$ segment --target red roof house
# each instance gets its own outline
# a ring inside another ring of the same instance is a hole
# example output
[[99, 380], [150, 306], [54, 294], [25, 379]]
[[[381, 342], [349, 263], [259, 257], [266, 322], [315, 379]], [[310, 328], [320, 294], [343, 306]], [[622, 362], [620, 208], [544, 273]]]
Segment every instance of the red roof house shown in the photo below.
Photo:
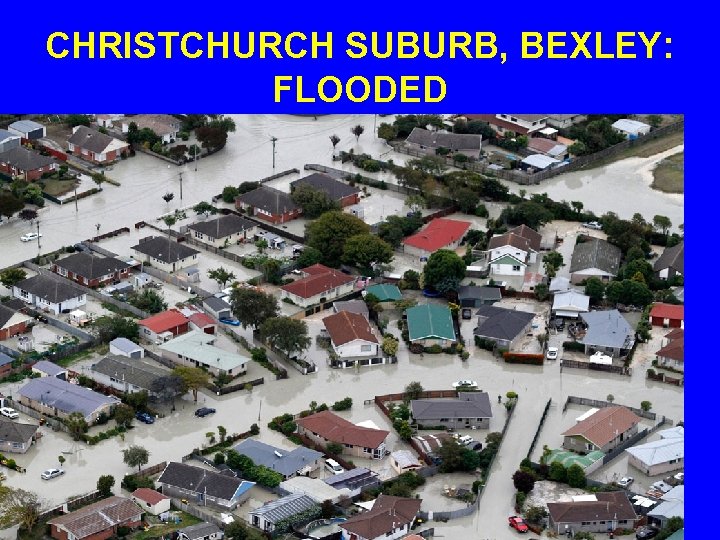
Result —
[[680, 328], [676, 328], [669, 333], [665, 335], [664, 346], [655, 353], [660, 366], [670, 367], [684, 372], [684, 330]]
[[206, 314], [201, 312], [197, 312], [189, 316], [190, 326], [191, 330], [198, 330], [203, 332], [207, 334], [216, 334], [216, 324], [214, 320]]
[[684, 324], [684, 306], [664, 303], [655, 303], [652, 308], [649, 315], [653, 326], [659, 326], [675, 328], [683, 328]]
[[140, 524], [143, 510], [131, 500], [123, 497], [112, 496], [72, 512], [54, 518], [48, 521], [50, 528], [50, 535], [57, 540], [102, 540], [117, 535], [118, 526], [135, 527]]
[[301, 270], [304, 277], [281, 287], [281, 298], [287, 298], [297, 305], [304, 307], [324, 302], [329, 302], [341, 296], [352, 292], [356, 277], [344, 273], [338, 270], [332, 269], [320, 264], [316, 264]]
[[385, 441], [389, 433], [388, 431], [355, 425], [330, 411], [324, 411], [296, 420], [299, 432], [324, 447], [328, 442], [332, 442], [343, 445], [343, 453], [361, 457], [370, 457], [379, 459], [385, 456]]
[[[339, 525], [345, 532], [348, 538], [355, 539], [379, 540], [389, 538], [400, 538], [399, 534], [409, 533], [422, 504], [422, 499], [396, 497], [381, 494], [375, 501], [371, 509], [351, 517]], [[414, 534], [405, 538], [412, 538]]]
[[168, 310], [139, 321], [138, 323], [141, 329], [141, 337], [151, 341], [164, 341], [185, 333], [189, 331], [189, 319], [179, 312], [175, 310]]
[[410, 236], [403, 241], [405, 252], [414, 255], [421, 257], [427, 257], [434, 252], [440, 249], [449, 249], [453, 250], [457, 248], [465, 235], [471, 224], [470, 222], [441, 218], [435, 218], [424, 229]]
[[155, 490], [147, 488], [137, 488], [132, 494], [132, 500], [145, 511], [154, 515], [158, 515], [162, 513], [170, 510], [170, 505], [171, 499]]
[[585, 453], [597, 450], [604, 452], [608, 452], [630, 437], [637, 433], [640, 418], [628, 408], [620, 406], [609, 406], [601, 409], [585, 419], [577, 423], [563, 433], [564, 439], [563, 447], [568, 450]]

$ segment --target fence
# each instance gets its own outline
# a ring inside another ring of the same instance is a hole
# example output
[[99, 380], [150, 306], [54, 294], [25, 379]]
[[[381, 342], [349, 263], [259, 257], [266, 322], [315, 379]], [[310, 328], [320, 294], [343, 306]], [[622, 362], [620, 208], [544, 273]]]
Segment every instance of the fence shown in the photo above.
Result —
[[544, 409], [543, 414], [539, 422], [538, 427], [532, 441], [530, 446], [526, 457], [529, 459], [534, 449], [548, 413], [550, 407], [553, 399], [549, 398]]
[[132, 474], [135, 476], [141, 476], [146, 477], [154, 475], [159, 473], [163, 471], [167, 465], [167, 461], [162, 462], [157, 464], [140, 470], [139, 472]]
[[21, 412], [38, 420], [44, 419], [46, 424], [51, 427], [54, 431], [60, 431], [69, 432], [69, 430], [65, 424], [58, 419], [49, 417], [15, 400], [11, 397], [4, 398], [9, 402], [9, 406]]
[[[562, 411], [565, 412], [570, 403], [599, 408], [609, 407], [614, 405], [614, 403], [606, 401], [596, 400], [574, 396], [568, 396]], [[639, 416], [652, 420], [655, 420], [657, 417], [656, 413], [624, 405], [623, 406], [629, 409]]]
[[198, 506], [192, 505], [187, 502], [182, 502], [186, 499], [178, 499], [171, 496], [171, 501], [173, 506], [204, 521], [212, 523], [223, 529], [224, 524], [220, 518], [215, 514], [205, 510]]
[[431, 520], [436, 521], [446, 521], [468, 516], [473, 514], [478, 510], [480, 497], [478, 497], [474, 503], [468, 505], [467, 507], [451, 511], [426, 511], [428, 512], [422, 511], [418, 512], [418, 517], [427, 521]]
[[98, 490], [69, 500], [64, 503], [46, 511], [38, 515], [37, 522], [42, 522], [54, 516], [74, 511], [88, 504], [88, 503], [96, 501], [103, 498]]
[[[318, 164], [307, 164], [303, 167], [307, 170], [312, 170], [328, 174], [339, 180], [345, 180], [350, 177], [354, 179], [361, 178], [360, 182], [371, 186], [375, 186], [381, 183], [381, 181], [376, 180], [359, 174], [355, 174], [345, 170], [330, 167]], [[382, 182], [383, 188], [379, 188], [395, 192], [408, 195], [417, 194], [422, 194], [419, 189], [403, 186], [393, 183]]]
[[214, 392], [218, 395], [224, 395], [245, 389], [247, 385], [251, 385], [253, 387], [258, 386], [264, 384], [264, 378], [261, 378], [250, 381], [247, 381], [238, 383], [234, 385], [219, 387], [215, 385], [209, 385], [207, 388]]
[[597, 371], [601, 371], [630, 376], [632, 373], [632, 369], [624, 366], [597, 364], [598, 363], [580, 361], [567, 359], [561, 359], [561, 367], [587, 369]]

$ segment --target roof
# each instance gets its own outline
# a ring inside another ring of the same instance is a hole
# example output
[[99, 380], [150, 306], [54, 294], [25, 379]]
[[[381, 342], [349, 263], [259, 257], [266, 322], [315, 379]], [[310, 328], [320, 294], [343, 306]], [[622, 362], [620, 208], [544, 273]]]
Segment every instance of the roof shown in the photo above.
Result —
[[626, 451], [647, 466], [650, 466], [667, 463], [673, 460], [684, 459], [684, 437], [666, 438], [631, 447], [626, 450]]
[[1, 303], [0, 306], [11, 309], [11, 310], [18, 311], [24, 310], [28, 306], [19, 298], [9, 298]]
[[612, 124], [612, 127], [619, 130], [627, 132], [634, 132], [645, 129], [649, 129], [651, 126], [647, 124], [635, 120], [627, 119], [620, 119]]
[[269, 502], [258, 508], [249, 512], [249, 516], [261, 516], [266, 521], [272, 523], [276, 523], [311, 509], [317, 507], [317, 503], [311, 498], [306, 495], [297, 493], [288, 495], [274, 501]]
[[474, 330], [474, 335], [482, 337], [490, 338], [508, 341], [512, 341], [528, 326], [535, 316], [534, 313], [502, 308], [491, 305], [483, 305], [478, 308], [476, 314], [479, 318], [478, 325]]
[[157, 482], [186, 490], [193, 493], [203, 493], [209, 496], [229, 501], [252, 488], [256, 484], [238, 478], [177, 462], [170, 462], [159, 477]]
[[674, 320], [684, 320], [684, 306], [664, 303], [655, 303], [651, 309], [649, 314], [651, 318], [655, 317], [660, 318]]
[[667, 538], [667, 540], [684, 540], [684, 528], [682, 528], [673, 533], [672, 535]]
[[570, 309], [576, 311], [583, 311], [587, 312], [589, 309], [589, 305], [590, 297], [584, 294], [579, 293], [573, 290], [559, 293], [554, 295], [552, 310], [566, 310]]
[[626, 492], [622, 491], [614, 492], [600, 492], [595, 494], [597, 501], [563, 502], [555, 502], [547, 503], [548, 510], [553, 523], [576, 523], [586, 521], [611, 521], [636, 520], [637, 516], [629, 500]]
[[583, 321], [588, 325], [588, 329], [581, 342], [586, 345], [593, 345], [614, 348], [627, 349], [631, 348], [634, 342], [634, 331], [622, 314], [617, 310], [609, 310], [605, 311], [595, 311], [579, 314]]
[[46, 360], [42, 360], [35, 363], [32, 367], [33, 370], [38, 370], [43, 372], [52, 377], [54, 377], [62, 373], [66, 373], [66, 369], [52, 362]]
[[104, 153], [109, 146], [114, 143], [119, 143], [126, 144], [113, 137], [86, 126], [77, 126], [74, 132], [68, 140], [68, 143], [81, 148], [86, 149], [94, 153]]
[[68, 281], [61, 278], [54, 278], [41, 274], [17, 282], [14, 286], [46, 301], [53, 304], [60, 303], [85, 295], [84, 291]]
[[97, 257], [81, 252], [69, 256], [55, 261], [54, 265], [80, 276], [90, 279], [95, 279], [127, 269], [131, 265], [112, 257]]
[[[28, 316], [4, 305], [0, 304], [0, 328], [4, 328], [7, 323], [14, 317], [17, 315], [20, 317], [19, 323], [21, 320], [28, 321], [32, 318]], [[25, 307], [23, 302], [23, 307]]]
[[402, 294], [400, 290], [396, 285], [390, 284], [374, 284], [365, 289], [368, 294], [372, 294], [377, 297], [381, 301], [394, 301], [402, 299]]
[[231, 309], [231, 305], [223, 299], [212, 296], [203, 300], [203, 303], [210, 309], [216, 312], [224, 310]]
[[279, 473], [285, 476], [291, 476], [306, 466], [322, 458], [323, 454], [314, 450], [301, 446], [297, 447], [292, 450], [286, 450], [275, 447], [255, 439], [245, 439], [233, 448], [240, 454], [247, 456], [257, 465], [262, 465]]
[[665, 439], [678, 438], [684, 438], [684, 426], [677, 426], [659, 431], [658, 434], [661, 438]]
[[15, 359], [12, 357], [2, 352], [0, 352], [0, 366], [4, 366], [12, 363]]
[[82, 539], [111, 528], [140, 516], [143, 512], [137, 504], [130, 499], [116, 496], [111, 497], [89, 505], [70, 513], [49, 520], [47, 524], [60, 526], [70, 532], [75, 538]]
[[448, 307], [435, 304], [425, 304], [410, 308], [406, 310], [409, 338], [411, 342], [420, 339], [444, 339], [455, 341], [456, 336], [450, 311]]
[[201, 312], [197, 312], [192, 314], [189, 318], [190, 322], [192, 322], [196, 327], [203, 328], [209, 325], [214, 325], [216, 324], [214, 320], [206, 314]]
[[151, 505], [155, 505], [160, 502], [164, 500], [168, 500], [170, 498], [166, 496], [153, 489], [147, 488], [137, 488], [132, 494], [132, 496], [143, 501], [148, 503]]
[[527, 134], [530, 130], [525, 127], [497, 117], [495, 114], [463, 114], [469, 121], [482, 121], [498, 127], [523, 135]]
[[570, 273], [593, 268], [598, 268], [613, 276], [617, 275], [620, 264], [621, 254], [620, 248], [611, 244], [604, 240], [593, 238], [592, 240], [575, 245], [571, 260]]
[[0, 418], [0, 442], [19, 443], [26, 443], [33, 437], [39, 428], [37, 425], [26, 424], [12, 421], [3, 417], [4, 418]]
[[491, 418], [493, 416], [488, 394], [485, 392], [459, 392], [457, 398], [449, 398], [412, 400], [410, 404], [413, 418], [417, 421], [430, 420], [437, 420], [441, 418], [448, 418], [452, 419], [463, 418]]
[[508, 245], [524, 251], [530, 251], [531, 248], [529, 240], [519, 235], [507, 231], [506, 233], [492, 237], [488, 243], [487, 249], [490, 250]]
[[357, 467], [336, 475], [331, 475], [323, 480], [325, 483], [338, 489], [346, 488], [355, 489], [366, 485], [379, 483], [379, 478], [377, 473], [366, 468], [362, 467]]
[[280, 483], [279, 488], [287, 492], [292, 493], [307, 495], [318, 503], [323, 503], [325, 500], [338, 501], [342, 496], [349, 497], [351, 491], [346, 488], [336, 488], [326, 483], [321, 479], [301, 475], [293, 477]]
[[181, 122], [173, 116], [164, 114], [146, 115], [139, 115], [122, 118], [123, 123], [128, 125], [134, 122], [140, 130], [146, 128], [150, 129], [158, 136], [168, 135], [176, 133], [180, 128]]
[[114, 355], [110, 355], [103, 358], [97, 363], [92, 366], [92, 371], [123, 381], [143, 389], [149, 390], [153, 382], [159, 378], [170, 375], [169, 371], [134, 358], [129, 358], [125, 356]]
[[333, 303], [333, 309], [337, 312], [345, 311], [355, 313], [362, 315], [367, 318], [369, 317], [369, 310], [367, 306], [364, 301], [360, 300], [352, 300], [348, 301], [338, 301]]
[[396, 462], [400, 468], [415, 467], [420, 467], [421, 464], [415, 455], [411, 451], [407, 450], [398, 450], [391, 453], [391, 456]]
[[528, 240], [529, 244], [532, 249], [536, 251], [540, 251], [541, 247], [542, 239], [542, 235], [538, 232], [524, 224], [522, 224], [507, 231], [508, 232], [520, 236]]
[[32, 379], [19, 389], [18, 393], [26, 398], [67, 413], [80, 412], [86, 418], [102, 407], [109, 405], [115, 405], [121, 402], [116, 397], [103, 395], [81, 386], [77, 385], [52, 377], [42, 377], [40, 378]]
[[191, 360], [228, 372], [244, 365], [249, 361], [249, 358], [236, 353], [226, 351], [211, 344], [215, 340], [215, 336], [199, 331], [192, 331], [174, 338], [160, 346], [161, 350], [166, 351], [183, 356]]
[[567, 151], [567, 146], [550, 139], [539, 137], [529, 139], [527, 147], [530, 150], [542, 153], [552, 157], [563, 154]]
[[684, 361], [684, 333], [673, 339], [666, 345], [656, 352], [656, 356], [663, 358], [667, 358], [679, 361]]
[[670, 268], [681, 274], [684, 274], [684, 241], [681, 241], [680, 243], [674, 246], [666, 248], [660, 256], [655, 262], [653, 266], [654, 271], [658, 272], [667, 268]]
[[362, 538], [373, 539], [386, 536], [390, 532], [413, 522], [422, 504], [422, 499], [397, 497], [381, 494], [375, 501], [371, 510], [358, 514], [339, 524], [341, 528]]
[[44, 125], [30, 120], [18, 120], [9, 125], [8, 127], [17, 131], [25, 132], [25, 133], [44, 128]]
[[544, 169], [556, 164], [561, 163], [561, 161], [547, 156], [542, 154], [533, 154], [524, 158], [521, 162], [525, 164], [535, 168]]
[[301, 185], [307, 185], [326, 194], [332, 200], [339, 201], [348, 196], [358, 193], [360, 190], [356, 187], [351, 186], [334, 178], [329, 175], [321, 173], [313, 173], [313, 174], [290, 183], [292, 191]]
[[4, 129], [0, 129], [0, 142], [2, 142], [9, 139], [20, 139], [20, 135], [17, 134]]
[[221, 239], [231, 235], [255, 228], [257, 225], [253, 222], [249, 220], [233, 214], [228, 215], [205, 221], [196, 222], [188, 226], [188, 229], [196, 231], [215, 239]]
[[157, 334], [164, 332], [182, 325], [188, 323], [188, 319], [181, 313], [175, 310], [168, 310], [154, 315], [148, 318], [138, 321], [138, 324], [147, 328]]
[[176, 532], [185, 536], [190, 540], [202, 539], [210, 536], [214, 534], [221, 533], [221, 529], [217, 525], [207, 522], [203, 522], [180, 529]]
[[0, 162], [6, 163], [22, 171], [30, 171], [46, 167], [56, 162], [52, 157], [45, 156], [21, 146], [17, 146], [0, 154]]
[[241, 195], [237, 198], [240, 202], [251, 207], [258, 208], [273, 215], [278, 215], [298, 210], [299, 206], [294, 202], [289, 194], [267, 186], [262, 185], [257, 188]]
[[389, 434], [388, 431], [357, 426], [335, 414], [330, 411], [323, 411], [303, 418], [299, 418], [295, 421], [298, 425], [332, 442], [370, 448], [378, 448], [385, 440]]
[[570, 289], [570, 281], [567, 277], [555, 276], [550, 282], [549, 288], [549, 292], [553, 293], [554, 292], [561, 292], [566, 291]]
[[139, 244], [131, 247], [135, 251], [150, 256], [165, 263], [171, 263], [181, 261], [200, 252], [183, 243], [179, 243], [162, 236], [153, 237], [153, 236], [142, 238]]
[[441, 218], [435, 218], [424, 229], [410, 236], [403, 240], [403, 244], [415, 247], [428, 252], [433, 252], [461, 239], [465, 235], [471, 224], [470, 222]]
[[657, 506], [647, 513], [648, 515], [662, 517], [668, 519], [672, 517], [680, 517], [684, 519], [684, 485], [678, 485], [673, 488], [662, 496], [662, 502]]
[[601, 409], [589, 417], [577, 423], [563, 433], [563, 436], [580, 436], [599, 447], [603, 447], [615, 438], [619, 434], [624, 433], [640, 422], [640, 418], [634, 413], [625, 407], [619, 406], [609, 406]]
[[123, 352], [127, 353], [131, 353], [138, 350], [143, 350], [143, 347], [124, 337], [119, 337], [109, 342], [109, 345], [113, 346]]
[[341, 311], [337, 313], [323, 318], [323, 322], [334, 345], [338, 346], [346, 344], [356, 340], [361, 340], [374, 343], [378, 343], [377, 337], [373, 334], [372, 329], [368, 320], [365, 316], [355, 313], [346, 311]]
[[340, 286], [354, 281], [355, 277], [334, 269], [329, 268], [321, 264], [315, 264], [302, 270], [307, 276], [281, 287], [282, 290], [305, 299], [311, 298], [315, 296], [329, 291]]
[[502, 299], [501, 290], [497, 287], [492, 287], [484, 286], [480, 287], [474, 286], [460, 286], [458, 290], [458, 299], [462, 301], [465, 299], [478, 299], [483, 301], [492, 300], [498, 301]]
[[454, 151], [459, 150], [481, 150], [482, 136], [478, 134], [459, 134], [440, 131], [430, 131], [419, 127], [415, 127], [407, 138], [407, 142], [430, 148], [447, 148]]

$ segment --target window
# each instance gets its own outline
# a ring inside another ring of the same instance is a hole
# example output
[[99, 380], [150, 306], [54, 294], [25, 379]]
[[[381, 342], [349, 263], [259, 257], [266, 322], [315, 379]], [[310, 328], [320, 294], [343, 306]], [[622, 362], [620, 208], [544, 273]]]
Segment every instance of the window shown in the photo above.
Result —
[[517, 122], [518, 121], [517, 118], [513, 117], [512, 117], [509, 119], [513, 122]]
[[199, 239], [203, 239], [204, 237], [204, 236], [201, 232], [197, 231], [195, 231], [195, 237]]
[[440, 422], [447, 422], [450, 420], [447, 418], [442, 418], [441, 417]]
[[368, 345], [370, 344], [366, 345], [362, 345], [361, 347], [361, 351], [364, 352], [370, 352], [372, 349], [372, 345]]
[[513, 271], [520, 271], [521, 268], [520, 265], [513, 265]]
[[62, 276], [67, 277], [68, 273], [67, 269], [63, 268], [58, 268], [58, 272], [57, 273]]

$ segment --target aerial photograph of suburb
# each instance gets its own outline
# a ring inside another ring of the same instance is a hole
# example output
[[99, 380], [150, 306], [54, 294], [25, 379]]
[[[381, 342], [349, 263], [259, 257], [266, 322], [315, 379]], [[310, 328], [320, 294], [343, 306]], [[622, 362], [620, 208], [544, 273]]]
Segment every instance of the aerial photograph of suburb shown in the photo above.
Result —
[[222, 115], [216, 114], [0, 114], [0, 540], [287, 540], [538, 540], [547, 538], [684, 540], [684, 117], [678, 114]]

